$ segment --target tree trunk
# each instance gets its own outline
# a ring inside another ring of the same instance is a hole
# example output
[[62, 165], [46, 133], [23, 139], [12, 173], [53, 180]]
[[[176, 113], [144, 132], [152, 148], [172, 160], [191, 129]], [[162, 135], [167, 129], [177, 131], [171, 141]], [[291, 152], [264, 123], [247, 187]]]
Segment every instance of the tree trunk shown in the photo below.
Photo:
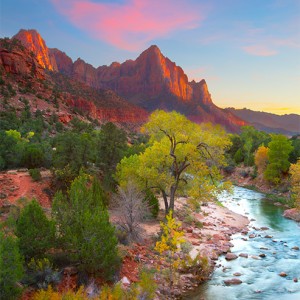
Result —
[[176, 184], [174, 185], [172, 185], [170, 189], [170, 201], [169, 210], [175, 211], [174, 210], [175, 195], [177, 188], [178, 185]]
[[167, 215], [169, 210], [169, 206], [166, 192], [163, 190], [161, 190], [165, 206], [165, 214]]

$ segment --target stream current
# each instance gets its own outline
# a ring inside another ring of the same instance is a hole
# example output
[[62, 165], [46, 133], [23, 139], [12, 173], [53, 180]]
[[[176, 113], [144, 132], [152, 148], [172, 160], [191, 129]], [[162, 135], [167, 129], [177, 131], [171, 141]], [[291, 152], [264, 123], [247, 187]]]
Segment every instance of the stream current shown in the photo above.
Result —
[[[253, 300], [257, 299], [270, 300], [300, 300], [300, 251], [292, 247], [300, 247], [300, 224], [288, 219], [282, 217], [283, 209], [272, 204], [264, 198], [264, 194], [240, 187], [235, 187], [232, 195], [223, 195], [219, 199], [224, 206], [237, 213], [246, 216], [250, 221], [249, 228], [250, 230], [248, 235], [236, 234], [232, 236], [232, 242], [234, 246], [231, 248], [231, 252], [237, 255], [244, 253], [248, 254], [248, 258], [240, 257], [231, 261], [226, 261], [224, 256], [220, 256], [216, 263], [222, 266], [216, 268], [212, 275], [211, 280], [203, 284], [192, 294], [184, 299], [227, 300]], [[223, 281], [232, 278], [239, 278], [243, 284], [226, 286]], [[284, 272], [288, 275], [284, 277], [279, 276], [280, 272]], [[233, 275], [235, 272], [241, 273], [238, 277]], [[254, 234], [255, 238], [249, 238], [249, 234]], [[265, 230], [261, 230], [260, 227], [269, 227]], [[294, 278], [298, 278], [299, 282], [294, 282]], [[259, 254], [265, 254], [265, 257], [260, 257]]]

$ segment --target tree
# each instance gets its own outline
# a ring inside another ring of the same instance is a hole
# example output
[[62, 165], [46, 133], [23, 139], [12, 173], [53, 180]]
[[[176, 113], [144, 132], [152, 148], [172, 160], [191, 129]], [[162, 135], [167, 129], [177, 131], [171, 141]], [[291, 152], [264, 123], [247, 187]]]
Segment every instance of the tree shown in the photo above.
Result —
[[[160, 191], [164, 200], [165, 210], [167, 214], [169, 209], [174, 210], [174, 205], [176, 194], [180, 192], [187, 194], [192, 198], [196, 200], [206, 200], [212, 196], [218, 189], [216, 184], [220, 178], [219, 167], [225, 164], [224, 150], [231, 144], [229, 138], [221, 127], [208, 124], [198, 125], [190, 121], [182, 115], [176, 112], [169, 113], [158, 110], [151, 114], [149, 121], [142, 130], [150, 135], [150, 146], [143, 153], [126, 158], [123, 158], [117, 168], [116, 177], [120, 185], [126, 184], [127, 180], [133, 180], [144, 188], [153, 188]], [[217, 186], [222, 189], [222, 184]]]
[[126, 188], [118, 187], [118, 191], [114, 198], [116, 204], [118, 216], [118, 223], [127, 234], [129, 240], [133, 241], [137, 241], [141, 239], [141, 229], [140, 224], [147, 214], [149, 210], [148, 204], [144, 202], [145, 195], [141, 191], [133, 182], [128, 182]]
[[267, 144], [270, 140], [270, 136], [266, 133], [265, 132], [256, 130], [253, 126], [244, 126], [243, 125], [242, 130], [240, 137], [241, 139], [243, 152], [244, 160], [245, 165], [252, 166], [254, 163], [254, 153], [258, 148], [259, 146], [264, 145], [266, 146]]
[[294, 200], [295, 206], [296, 208], [300, 209], [300, 159], [299, 159], [296, 164], [292, 164], [290, 167], [289, 171], [291, 178], [291, 188], [292, 196]]
[[116, 166], [119, 162], [123, 156], [124, 151], [127, 147], [127, 140], [125, 132], [112, 123], [109, 122], [103, 125], [99, 134], [97, 146], [97, 163], [104, 174], [105, 181], [110, 188], [114, 184], [113, 182], [112, 175], [115, 171]]
[[269, 148], [268, 148], [264, 146], [260, 146], [255, 153], [255, 164], [257, 168], [259, 174], [263, 174], [267, 166], [268, 160], [268, 154]]
[[268, 157], [269, 163], [264, 173], [265, 178], [272, 183], [278, 185], [282, 177], [283, 173], [288, 171], [290, 164], [288, 160], [290, 152], [294, 149], [290, 142], [284, 135], [278, 134], [273, 134], [271, 142], [269, 142], [268, 146], [269, 150], [268, 153]]
[[22, 279], [24, 271], [23, 268], [23, 262], [21, 256], [19, 252], [17, 241], [12, 236], [5, 237], [1, 231], [0, 234], [0, 299], [17, 299], [21, 291], [19, 287], [15, 284]]
[[22, 253], [28, 262], [31, 258], [39, 258], [43, 257], [48, 250], [54, 246], [55, 236], [55, 224], [52, 220], [48, 220], [43, 210], [39, 204], [36, 200], [33, 200], [25, 206], [21, 212], [16, 225], [16, 234], [19, 239], [19, 245], [21, 253]]
[[294, 148], [290, 154], [289, 161], [294, 164], [298, 162], [297, 161], [300, 156], [300, 135], [296, 135], [291, 138], [292, 145]]
[[114, 227], [110, 224], [108, 212], [103, 203], [104, 197], [104, 193], [96, 179], [90, 180], [89, 176], [85, 174], [81, 174], [73, 182], [67, 195], [65, 195], [61, 192], [56, 193], [54, 198], [52, 210], [54, 219], [56, 220], [58, 227], [60, 240], [62, 248], [67, 252], [72, 260], [79, 263], [82, 270], [93, 273], [101, 272], [105, 275], [112, 276], [119, 264], [119, 259], [117, 251], [117, 240]]
[[22, 161], [23, 166], [27, 167], [28, 168], [35, 168], [43, 166], [44, 160], [44, 153], [42, 148], [40, 144], [35, 144], [29, 143], [25, 145]]

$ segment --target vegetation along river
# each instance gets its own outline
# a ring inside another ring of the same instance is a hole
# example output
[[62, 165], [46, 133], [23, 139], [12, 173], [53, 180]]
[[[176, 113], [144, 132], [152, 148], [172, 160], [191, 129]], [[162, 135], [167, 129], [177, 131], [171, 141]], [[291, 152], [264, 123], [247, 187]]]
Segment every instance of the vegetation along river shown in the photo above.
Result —
[[[235, 245], [230, 250], [237, 255], [244, 253], [248, 254], [248, 258], [240, 257], [231, 261], [226, 261], [224, 256], [221, 256], [217, 262], [217, 267], [220, 263], [222, 265], [216, 268], [212, 276], [211, 280], [201, 285], [195, 293], [185, 299], [226, 300], [262, 299], [271, 300], [275, 299], [286, 300], [300, 300], [300, 251], [292, 247], [300, 247], [300, 224], [288, 219], [282, 217], [283, 209], [273, 205], [265, 199], [263, 194], [240, 187], [235, 187], [233, 195], [223, 197], [219, 200], [227, 207], [234, 212], [247, 216], [251, 220], [249, 226], [250, 230], [248, 236], [237, 234], [232, 236], [232, 243]], [[226, 286], [223, 281], [232, 278], [238, 278], [243, 282], [238, 285]], [[288, 275], [284, 277], [279, 276], [280, 272], [284, 272]], [[237, 272], [242, 274], [239, 277], [232, 275]], [[254, 234], [255, 238], [249, 238], [249, 234]], [[261, 230], [260, 227], [269, 227], [265, 230]], [[294, 282], [294, 278], [298, 278], [299, 282]], [[258, 257], [261, 255], [265, 254], [265, 257]]]

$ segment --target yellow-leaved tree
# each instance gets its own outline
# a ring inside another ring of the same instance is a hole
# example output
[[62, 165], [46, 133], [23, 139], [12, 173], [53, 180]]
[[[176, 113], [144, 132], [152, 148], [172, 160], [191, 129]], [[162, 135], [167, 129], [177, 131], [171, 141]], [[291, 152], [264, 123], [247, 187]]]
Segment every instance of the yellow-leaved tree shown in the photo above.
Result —
[[292, 196], [294, 199], [295, 207], [299, 209], [300, 209], [300, 159], [299, 159], [296, 164], [292, 164], [290, 167], [289, 171], [291, 178], [291, 186]]
[[121, 186], [126, 185], [129, 180], [133, 180], [142, 188], [152, 188], [160, 191], [164, 201], [166, 215], [170, 209], [174, 212], [174, 203], [178, 192], [189, 196], [197, 201], [201, 200], [206, 201], [220, 189], [225, 188], [220, 183], [221, 176], [219, 171], [220, 167], [226, 165], [224, 154], [225, 149], [231, 145], [229, 137], [221, 126], [214, 126], [210, 124], [195, 124], [182, 115], [176, 112], [168, 112], [157, 110], [150, 115], [149, 120], [142, 128], [143, 132], [150, 135], [150, 145], [143, 153], [125, 158], [119, 163], [117, 167], [116, 178]]
[[259, 174], [263, 174], [267, 166], [268, 160], [268, 154], [269, 148], [264, 146], [260, 146], [255, 153], [255, 164], [257, 168]]

